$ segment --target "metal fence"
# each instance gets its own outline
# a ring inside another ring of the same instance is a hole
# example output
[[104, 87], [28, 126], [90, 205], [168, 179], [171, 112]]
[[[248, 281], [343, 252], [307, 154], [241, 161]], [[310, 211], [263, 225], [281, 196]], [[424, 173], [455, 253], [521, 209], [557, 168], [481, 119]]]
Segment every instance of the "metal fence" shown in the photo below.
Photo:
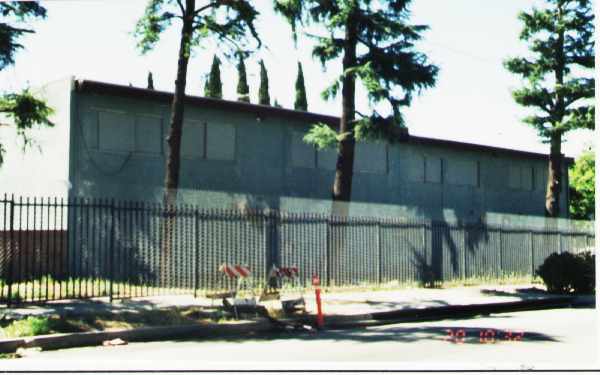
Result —
[[313, 274], [318, 274], [325, 285], [378, 284], [392, 282], [428, 282], [480, 277], [501, 277], [507, 275], [531, 276], [548, 255], [554, 252], [573, 251], [594, 247], [593, 232], [483, 225], [453, 225], [443, 222], [400, 218], [336, 217], [320, 214], [299, 214], [274, 211], [242, 211], [207, 209], [183, 205], [170, 207], [142, 202], [119, 202], [103, 199], [24, 199], [5, 196], [0, 202], [0, 303], [98, 297], [118, 298], [179, 293], [189, 294], [232, 287], [234, 282], [216, 270], [223, 263], [245, 265], [250, 268], [255, 285], [263, 284], [271, 265], [299, 267], [301, 284], [308, 285]]

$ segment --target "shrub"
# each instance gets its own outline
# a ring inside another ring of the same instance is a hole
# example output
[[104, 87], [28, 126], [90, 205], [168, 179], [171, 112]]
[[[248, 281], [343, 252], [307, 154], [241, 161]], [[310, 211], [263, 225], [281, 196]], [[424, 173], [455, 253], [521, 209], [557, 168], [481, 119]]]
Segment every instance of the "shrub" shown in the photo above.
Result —
[[560, 254], [554, 253], [547, 257], [542, 265], [536, 270], [536, 274], [541, 277], [549, 293], [593, 293], [595, 289], [595, 256], [589, 252], [574, 254], [566, 252]]

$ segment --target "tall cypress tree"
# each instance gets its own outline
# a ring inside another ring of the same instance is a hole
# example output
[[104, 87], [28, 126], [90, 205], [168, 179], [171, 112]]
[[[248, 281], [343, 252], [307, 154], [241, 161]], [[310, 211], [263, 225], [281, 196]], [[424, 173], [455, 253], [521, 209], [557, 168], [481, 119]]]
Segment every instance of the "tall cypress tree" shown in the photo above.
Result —
[[247, 78], [246, 71], [243, 54], [239, 53], [238, 56], [238, 63], [237, 67], [238, 71], [238, 85], [237, 87], [238, 101], [246, 102], [250, 102], [249, 91], [249, 87], [247, 82]]
[[147, 88], [153, 90], [154, 90], [153, 76], [152, 72], [149, 72], [147, 78]]
[[265, 66], [263, 61], [261, 59], [260, 64], [260, 76], [259, 99], [259, 104], [264, 105], [270, 105], [269, 87], [268, 76]]
[[298, 71], [296, 80], [295, 85], [295, 98], [294, 109], [296, 110], [307, 111], [307, 101], [306, 92], [303, 73], [302, 66], [300, 62], [298, 62]]
[[550, 144], [550, 154], [545, 209], [547, 216], [554, 217], [559, 215], [559, 198], [561, 193], [563, 160], [561, 149], [562, 138], [565, 133], [574, 129], [593, 129], [595, 109], [593, 102], [595, 81], [593, 75], [595, 55], [594, 50], [594, 17], [591, 0], [546, 0], [546, 6], [539, 9], [535, 8], [529, 13], [522, 12], [519, 17], [524, 26], [519, 38], [529, 43], [530, 57], [524, 58], [520, 57], [508, 59], [504, 65], [509, 71], [526, 79], [523, 87], [513, 92], [513, 98], [520, 105], [534, 108], [535, 113], [523, 119], [524, 123], [534, 127], [543, 141]]
[[[411, 0], [390, 0], [377, 2], [370, 0], [276, 0], [274, 9], [288, 19], [296, 35], [296, 25], [311, 22], [319, 23], [329, 33], [315, 37], [317, 44], [313, 51], [313, 56], [318, 57], [322, 64], [341, 57], [342, 63], [338, 78], [322, 95], [326, 99], [334, 98], [341, 90], [342, 104], [339, 127], [337, 132], [323, 124], [314, 126], [304, 139], [320, 147], [332, 146], [337, 148], [337, 161], [332, 193], [333, 203], [350, 201], [352, 185], [355, 142], [362, 139], [379, 138], [394, 140], [405, 135], [404, 121], [399, 108], [410, 105], [413, 93], [434, 86], [438, 70], [436, 66], [429, 64], [425, 55], [415, 50], [414, 43], [428, 27], [423, 25], [412, 25], [408, 23], [409, 15], [408, 6]], [[356, 119], [355, 97], [356, 93], [355, 86], [357, 77], [363, 84], [371, 102], [376, 103], [384, 101], [388, 102], [393, 112], [391, 116], [384, 117], [374, 112]], [[334, 209], [343, 206], [334, 204]]]
[[215, 98], [222, 99], [222, 83], [220, 73], [220, 65], [221, 63], [218, 57], [215, 55], [212, 62], [211, 68], [207, 82], [205, 86], [205, 97]]

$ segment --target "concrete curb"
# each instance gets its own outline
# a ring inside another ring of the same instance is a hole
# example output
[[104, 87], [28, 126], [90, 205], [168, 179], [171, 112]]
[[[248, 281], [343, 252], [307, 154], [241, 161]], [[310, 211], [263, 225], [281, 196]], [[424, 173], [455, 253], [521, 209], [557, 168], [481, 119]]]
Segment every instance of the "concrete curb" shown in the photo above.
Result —
[[[254, 322], [234, 324], [217, 324], [213, 323], [171, 326], [146, 327], [111, 331], [56, 334], [14, 339], [0, 340], [0, 353], [14, 353], [20, 347], [26, 348], [40, 347], [44, 350], [60, 349], [76, 347], [101, 345], [103, 341], [119, 338], [129, 342], [187, 338], [193, 337], [204, 338], [272, 332], [282, 330], [267, 319]], [[517, 311], [547, 309], [574, 306], [595, 306], [595, 298], [591, 296], [581, 297], [560, 297], [510, 302], [435, 307], [406, 309], [367, 314], [325, 316], [325, 329], [347, 329], [407, 322], [412, 322], [438, 320], [449, 318], [462, 318], [480, 315]], [[314, 325], [316, 318], [313, 314], [299, 319], [283, 319], [278, 322], [289, 324], [300, 323]]]
[[0, 353], [14, 353], [20, 347], [27, 348], [40, 347], [44, 350], [60, 349], [76, 347], [101, 345], [103, 341], [119, 338], [128, 342], [186, 338], [193, 337], [215, 337], [237, 335], [244, 335], [254, 333], [262, 333], [275, 330], [274, 326], [266, 320], [254, 322], [235, 324], [199, 324], [171, 326], [144, 327], [140, 328], [97, 332], [87, 332], [45, 335], [24, 338], [0, 340]]
[[[407, 322], [413, 322], [439, 320], [451, 318], [465, 318], [480, 315], [496, 314], [517, 311], [523, 311], [566, 307], [591, 306], [595, 305], [595, 298], [591, 297], [556, 297], [519, 301], [464, 305], [458, 305], [424, 308], [416, 308], [396, 310], [368, 314], [352, 315], [343, 315], [325, 316], [325, 329], [347, 329]], [[306, 324], [314, 324], [317, 316], [312, 315], [296, 320]], [[292, 322], [291, 319], [285, 322]]]

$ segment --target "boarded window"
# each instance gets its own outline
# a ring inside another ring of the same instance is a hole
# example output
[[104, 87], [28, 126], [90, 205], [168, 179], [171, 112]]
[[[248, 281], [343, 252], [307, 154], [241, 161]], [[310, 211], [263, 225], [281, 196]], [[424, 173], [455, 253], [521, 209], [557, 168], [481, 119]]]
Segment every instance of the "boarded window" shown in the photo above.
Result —
[[142, 115], [136, 117], [135, 146], [135, 150], [139, 152], [155, 154], [162, 154], [162, 141], [163, 137], [162, 132], [162, 118]]
[[98, 112], [99, 126], [99, 148], [103, 151], [130, 152], [134, 150], [134, 133], [135, 119], [133, 115], [122, 113], [104, 111]]
[[337, 153], [336, 149], [330, 148], [326, 148], [328, 149], [319, 150], [317, 156], [317, 165], [319, 169], [330, 170], [335, 170], [337, 161]]
[[216, 160], [235, 160], [235, 126], [230, 124], [214, 123], [209, 123], [207, 126], [207, 140], [206, 144], [207, 150], [206, 155], [207, 159]]
[[521, 168], [521, 188], [524, 190], [530, 191], [534, 190], [534, 169], [531, 167], [527, 166]]
[[410, 158], [407, 169], [407, 177], [410, 182], [417, 182], [421, 183], [424, 182], [424, 174], [425, 158], [420, 155], [416, 155]]
[[205, 124], [201, 122], [197, 121], [186, 120], [183, 124], [183, 130], [181, 140], [181, 156], [187, 158], [193, 158], [195, 159], [204, 157], [204, 150]]
[[293, 167], [314, 168], [316, 163], [316, 151], [315, 147], [303, 141], [304, 133], [297, 131], [291, 131], [291, 164]]
[[82, 129], [83, 136], [86, 147], [90, 149], [98, 149], [98, 112], [94, 110], [92, 111], [85, 111], [81, 117], [81, 121]]
[[387, 173], [387, 145], [383, 142], [356, 142], [355, 154], [354, 171], [357, 172], [363, 172], [383, 174]]
[[509, 166], [508, 187], [511, 189], [520, 189], [521, 187], [521, 166], [511, 165]]
[[478, 186], [478, 163], [475, 161], [450, 160], [446, 164], [445, 177], [445, 181], [450, 184], [468, 186]]
[[442, 159], [433, 157], [425, 157], [425, 182], [432, 183], [442, 183]]

